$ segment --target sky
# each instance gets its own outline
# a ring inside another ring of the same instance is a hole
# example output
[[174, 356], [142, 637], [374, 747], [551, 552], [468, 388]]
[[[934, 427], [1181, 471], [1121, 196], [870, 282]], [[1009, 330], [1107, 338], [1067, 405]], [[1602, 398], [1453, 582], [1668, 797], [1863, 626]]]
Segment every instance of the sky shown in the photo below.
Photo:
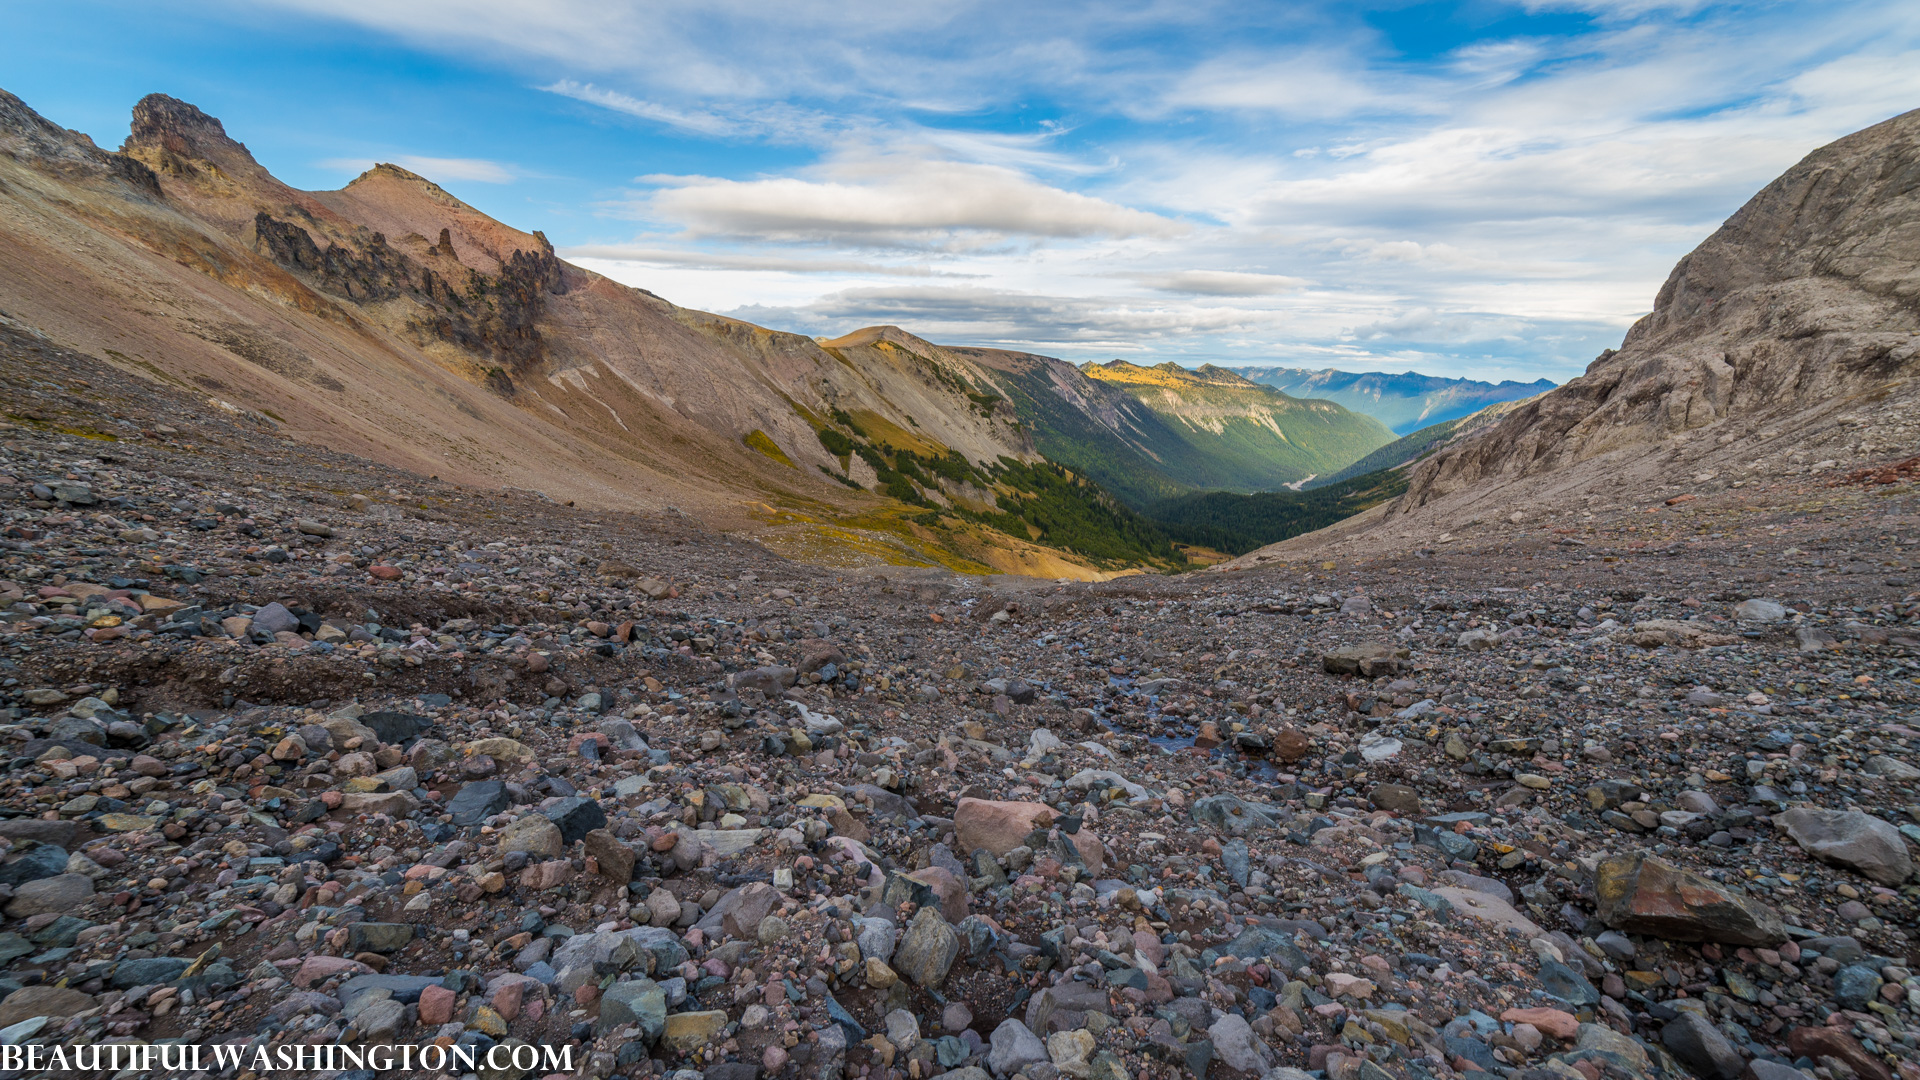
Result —
[[1766, 183], [1821, 144], [1920, 105], [1920, 4], [1897, 2], [1720, 4], [1690, 0], [1320, 3], [1129, 0], [1003, 3], [903, 0], [542, 0], [300, 0], [12, 3], [0, 83], [50, 119], [117, 147], [134, 100], [156, 90], [199, 104], [283, 181], [332, 189], [382, 160], [420, 172], [503, 222], [544, 231], [567, 259], [678, 303], [821, 337], [888, 322], [940, 343], [1008, 347], [1080, 360], [1407, 371], [1495, 380], [1570, 379], [1644, 313], [1672, 265]]

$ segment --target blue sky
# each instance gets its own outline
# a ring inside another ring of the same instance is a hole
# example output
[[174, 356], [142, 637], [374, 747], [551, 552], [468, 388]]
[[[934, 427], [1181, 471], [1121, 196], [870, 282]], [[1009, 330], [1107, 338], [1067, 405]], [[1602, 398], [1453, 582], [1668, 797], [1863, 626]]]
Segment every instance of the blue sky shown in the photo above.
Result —
[[117, 146], [132, 103], [150, 90], [171, 93], [214, 113], [272, 171], [297, 187], [336, 188], [375, 160], [402, 163], [512, 225], [543, 230], [571, 260], [681, 303], [816, 335], [893, 322], [939, 342], [1017, 347], [1076, 359], [1272, 364], [1521, 379], [1571, 377], [1645, 310], [1672, 264], [1765, 183], [1817, 145], [1920, 104], [1920, 6], [1909, 2], [1723, 4], [1642, 0], [1431, 3], [1094, 3], [740, 2], [269, 0], [244, 5], [74, 2], [10, 5], [0, 84], [52, 119]]

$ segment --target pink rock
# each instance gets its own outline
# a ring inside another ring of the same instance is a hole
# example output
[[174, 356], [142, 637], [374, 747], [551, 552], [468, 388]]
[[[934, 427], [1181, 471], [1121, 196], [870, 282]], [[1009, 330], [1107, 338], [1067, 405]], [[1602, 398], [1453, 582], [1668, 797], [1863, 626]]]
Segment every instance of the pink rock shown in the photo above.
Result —
[[1363, 1000], [1371, 996], [1377, 987], [1372, 981], [1346, 973], [1334, 972], [1327, 975], [1325, 979], [1329, 992], [1335, 997], [1349, 996]]
[[332, 956], [316, 955], [306, 959], [290, 981], [296, 986], [305, 988], [340, 973], [357, 974], [373, 973], [373, 969], [367, 965], [349, 958]]
[[984, 847], [997, 857], [1025, 843], [1028, 835], [1034, 828], [1052, 823], [1058, 815], [1053, 808], [1038, 802], [984, 800], [972, 798], [961, 798], [953, 817], [958, 849], [963, 855]]
[[1518, 1024], [1530, 1024], [1538, 1030], [1555, 1038], [1565, 1041], [1573, 1040], [1578, 1035], [1579, 1021], [1573, 1014], [1551, 1008], [1536, 1007], [1532, 1008], [1509, 1008], [1499, 1016], [1502, 1021]]
[[428, 986], [421, 991], [418, 1004], [420, 1023], [424, 1026], [436, 1026], [451, 1022], [456, 1000], [456, 994], [445, 986]]
[[505, 1020], [512, 1021], [520, 1015], [525, 986], [517, 981], [511, 981], [497, 989], [491, 999], [492, 1008]]
[[938, 899], [941, 914], [950, 925], [956, 925], [965, 919], [969, 913], [968, 886], [944, 868], [931, 866], [907, 875], [908, 879], [929, 886]]
[[524, 1003], [522, 1010], [523, 1014], [532, 1022], [538, 1022], [543, 1018], [546, 1005], [544, 998], [536, 997]]
[[558, 887], [574, 877], [575, 872], [570, 861], [564, 860], [552, 860], [535, 864], [526, 868], [522, 873], [520, 883], [523, 887], [535, 890], [544, 890]]
[[717, 957], [711, 957], [704, 961], [702, 968], [710, 975], [726, 979], [730, 974], [730, 969], [724, 960]]
[[341, 805], [344, 796], [342, 792], [329, 790], [321, 793], [320, 798], [323, 804], [330, 809], [336, 809]]
[[762, 1057], [763, 1072], [769, 1075], [777, 1074], [787, 1063], [789, 1059], [788, 1054], [782, 1047], [771, 1045], [764, 1050]]

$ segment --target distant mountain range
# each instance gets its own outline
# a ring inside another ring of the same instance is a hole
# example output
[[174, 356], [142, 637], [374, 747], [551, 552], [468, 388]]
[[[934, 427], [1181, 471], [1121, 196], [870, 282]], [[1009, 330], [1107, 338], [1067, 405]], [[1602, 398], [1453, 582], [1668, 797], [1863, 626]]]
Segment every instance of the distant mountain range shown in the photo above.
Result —
[[1473, 380], [1436, 377], [1411, 372], [1400, 374], [1279, 367], [1240, 367], [1232, 370], [1250, 381], [1276, 388], [1295, 397], [1329, 400], [1382, 421], [1400, 436], [1430, 425], [1471, 414], [1491, 404], [1528, 398], [1556, 387], [1546, 378], [1528, 383], [1504, 381], [1497, 384]]
[[1161, 500], [1198, 491], [1268, 492], [1335, 469], [1395, 439], [1383, 423], [1330, 402], [1300, 400], [1213, 366], [1190, 370], [1170, 362], [1147, 368], [1119, 361], [1075, 366], [1055, 358], [993, 349], [946, 347], [946, 353], [989, 370], [988, 378], [1032, 435], [1035, 448], [1047, 458], [1089, 476], [1135, 509]]

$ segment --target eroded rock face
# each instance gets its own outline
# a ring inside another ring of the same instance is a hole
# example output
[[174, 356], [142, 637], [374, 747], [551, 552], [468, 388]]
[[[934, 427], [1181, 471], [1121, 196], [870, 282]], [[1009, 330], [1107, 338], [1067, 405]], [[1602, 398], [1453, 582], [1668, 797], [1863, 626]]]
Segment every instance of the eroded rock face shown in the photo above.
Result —
[[1648, 855], [1623, 855], [1601, 860], [1595, 878], [1596, 908], [1601, 920], [1614, 929], [1677, 941], [1704, 941], [1761, 947], [1783, 941], [1785, 934], [1779, 915], [1764, 904], [1705, 877]]
[[1899, 885], [1912, 875], [1913, 868], [1905, 840], [1897, 829], [1882, 819], [1860, 811], [1827, 810], [1811, 807], [1797, 807], [1773, 817], [1776, 825], [1813, 856], [1829, 863], [1852, 869], [1875, 881], [1888, 886]]

